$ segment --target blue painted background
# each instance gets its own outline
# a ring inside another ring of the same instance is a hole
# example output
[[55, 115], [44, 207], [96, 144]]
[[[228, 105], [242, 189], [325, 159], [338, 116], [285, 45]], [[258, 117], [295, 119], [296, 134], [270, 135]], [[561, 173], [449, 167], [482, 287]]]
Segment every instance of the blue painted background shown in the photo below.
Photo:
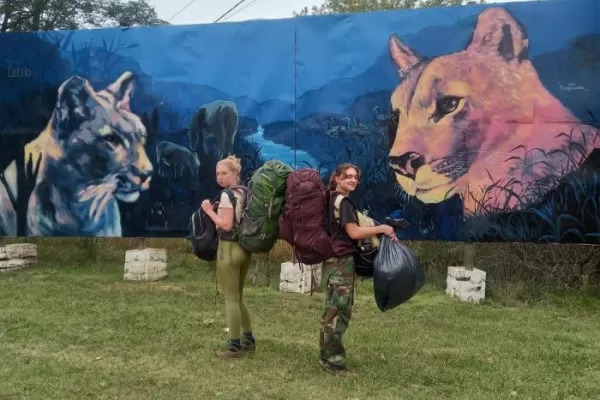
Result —
[[[146, 149], [152, 163], [156, 165], [156, 142], [167, 141], [188, 146], [187, 131], [194, 113], [204, 104], [217, 100], [230, 100], [236, 103], [240, 118], [233, 151], [242, 158], [245, 179], [266, 160], [276, 158], [297, 167], [311, 166], [320, 170], [325, 179], [336, 164], [349, 161], [358, 165], [364, 174], [355, 198], [360, 207], [382, 222], [388, 217], [404, 217], [411, 225], [398, 233], [401, 238], [424, 240], [558, 241], [598, 243], [600, 236], [600, 179], [596, 168], [594, 192], [579, 202], [595, 203], [595, 210], [582, 217], [573, 214], [572, 208], [554, 211], [549, 222], [531, 209], [519, 224], [505, 215], [492, 215], [469, 222], [464, 220], [461, 199], [453, 198], [441, 204], [425, 204], [405, 194], [396, 184], [388, 163], [390, 140], [386, 118], [390, 115], [390, 95], [400, 81], [388, 52], [388, 39], [393, 32], [412, 48], [429, 58], [462, 50], [468, 45], [479, 14], [490, 5], [441, 8], [221, 24], [37, 33], [3, 33], [0, 38], [0, 78], [0, 167], [4, 170], [26, 143], [36, 137], [50, 119], [60, 84], [73, 75], [82, 76], [97, 92], [129, 70], [137, 77], [132, 110], [148, 124], [154, 112], [158, 120]], [[530, 57], [545, 87], [581, 120], [593, 126], [600, 115], [600, 26], [598, 22], [600, 3], [593, 1], [515, 3], [502, 5], [528, 30]], [[214, 159], [198, 150], [199, 174], [170, 177], [153, 176], [151, 186], [135, 203], [119, 203], [122, 236], [186, 236], [188, 218], [203, 198], [212, 198], [217, 192], [214, 176]], [[369, 129], [365, 137], [327, 135], [327, 122], [337, 125], [346, 124], [355, 118]], [[561, 214], [579, 219], [575, 224], [561, 226]], [[586, 90], [565, 90], [574, 83]], [[5, 227], [0, 226], [0, 234], [15, 234]], [[10, 75], [16, 68], [23, 76]], [[549, 205], [537, 204], [538, 211]], [[5, 199], [0, 208], [9, 207]], [[575, 227], [578, 234], [567, 233]]]

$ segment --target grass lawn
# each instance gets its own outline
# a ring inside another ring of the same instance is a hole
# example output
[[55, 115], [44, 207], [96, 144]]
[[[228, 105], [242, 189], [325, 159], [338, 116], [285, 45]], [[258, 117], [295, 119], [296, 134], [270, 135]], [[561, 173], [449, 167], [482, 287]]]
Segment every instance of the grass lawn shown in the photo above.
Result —
[[79, 258], [62, 257], [59, 264], [55, 248], [43, 250], [48, 256], [33, 268], [0, 275], [0, 399], [294, 399], [522, 399], [592, 399], [600, 397], [600, 300], [566, 298], [537, 306], [509, 307], [491, 302], [480, 305], [463, 304], [448, 298], [441, 292], [426, 286], [415, 298], [393, 310], [382, 314], [375, 306], [371, 281], [359, 281], [354, 316], [345, 340], [350, 363], [357, 375], [347, 378], [328, 375], [318, 365], [318, 319], [324, 294], [310, 295], [279, 293], [276, 273], [269, 288], [263, 283], [248, 287], [246, 297], [253, 319], [258, 348], [256, 354], [240, 360], [218, 360], [212, 353], [226, 339], [223, 297], [215, 291], [214, 267], [196, 262], [190, 254], [169, 252], [169, 278], [155, 283], [123, 282], [123, 252], [94, 263], [82, 263]]

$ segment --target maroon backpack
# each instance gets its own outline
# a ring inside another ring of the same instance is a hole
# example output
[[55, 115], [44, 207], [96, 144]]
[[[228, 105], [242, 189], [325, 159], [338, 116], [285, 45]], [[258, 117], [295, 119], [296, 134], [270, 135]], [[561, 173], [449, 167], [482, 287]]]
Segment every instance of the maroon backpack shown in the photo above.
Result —
[[334, 220], [333, 215], [332, 193], [325, 188], [317, 171], [309, 168], [305, 168], [294, 171], [288, 175], [285, 197], [285, 205], [279, 221], [279, 238], [284, 240], [293, 247], [295, 259], [304, 264], [314, 265], [322, 262], [332, 257], [349, 255], [353, 253], [353, 246], [345, 240], [335, 239], [341, 228]]

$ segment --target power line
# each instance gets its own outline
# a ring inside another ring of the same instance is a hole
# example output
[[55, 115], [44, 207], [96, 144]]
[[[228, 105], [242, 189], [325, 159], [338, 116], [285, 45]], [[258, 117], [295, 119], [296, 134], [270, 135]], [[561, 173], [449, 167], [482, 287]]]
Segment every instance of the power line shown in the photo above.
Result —
[[[222, 19], [232, 11], [240, 5], [246, 1], [247, 0], [241, 0], [237, 3], [223, 14], [216, 20], [215, 19], [214, 23], [218, 22]], [[194, 1], [196, 0], [191, 0]]]
[[190, 2], [177, 12], [167, 21], [169, 22], [186, 9], [194, 3], [197, 1], [195, 0], [191, 0]]
[[224, 19], [223, 18], [223, 22], [227, 21], [231, 18], [251, 5], [257, 1], [258, 0], [252, 0], [243, 7], [239, 8], [238, 10], [233, 13], [229, 15]]

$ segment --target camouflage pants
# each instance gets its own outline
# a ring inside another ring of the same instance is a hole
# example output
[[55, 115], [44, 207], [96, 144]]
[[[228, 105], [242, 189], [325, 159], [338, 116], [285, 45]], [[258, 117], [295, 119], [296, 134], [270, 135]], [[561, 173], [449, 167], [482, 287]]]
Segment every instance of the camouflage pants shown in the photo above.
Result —
[[352, 256], [337, 258], [336, 262], [325, 262], [323, 265], [323, 278], [326, 285], [326, 295], [324, 311], [321, 317], [320, 346], [320, 355], [321, 359], [326, 360], [335, 365], [344, 366], [346, 361], [346, 354], [342, 342], [342, 337], [348, 327], [352, 311], [354, 276], [355, 272], [354, 267], [354, 261]]

